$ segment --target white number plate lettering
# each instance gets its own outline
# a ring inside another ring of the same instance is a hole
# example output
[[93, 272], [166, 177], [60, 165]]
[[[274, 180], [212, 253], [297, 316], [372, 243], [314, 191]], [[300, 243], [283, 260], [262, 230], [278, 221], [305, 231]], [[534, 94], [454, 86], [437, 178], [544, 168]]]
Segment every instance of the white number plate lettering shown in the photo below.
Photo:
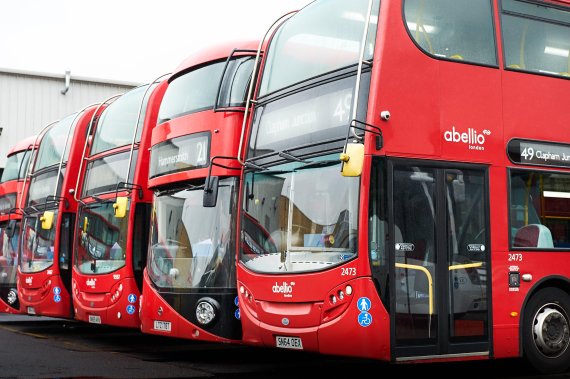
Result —
[[277, 348], [298, 349], [303, 349], [301, 338], [295, 337], [276, 336], [276, 346]]
[[88, 318], [89, 323], [100, 324], [101, 324], [101, 317], [98, 315], [89, 315], [89, 320]]
[[171, 322], [155, 320], [154, 323], [154, 329], [157, 330], [170, 332], [171, 330]]

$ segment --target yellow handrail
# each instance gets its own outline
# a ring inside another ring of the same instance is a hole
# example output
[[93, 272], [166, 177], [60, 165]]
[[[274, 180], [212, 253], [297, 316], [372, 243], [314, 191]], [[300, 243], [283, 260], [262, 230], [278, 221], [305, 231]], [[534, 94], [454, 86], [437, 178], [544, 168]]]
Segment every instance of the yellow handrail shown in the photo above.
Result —
[[430, 273], [425, 267], [417, 265], [406, 264], [402, 263], [396, 263], [395, 266], [399, 268], [404, 268], [421, 271], [425, 273], [428, 280], [429, 290], [428, 288], [429, 308], [429, 315], [432, 316], [433, 314], [433, 281]]

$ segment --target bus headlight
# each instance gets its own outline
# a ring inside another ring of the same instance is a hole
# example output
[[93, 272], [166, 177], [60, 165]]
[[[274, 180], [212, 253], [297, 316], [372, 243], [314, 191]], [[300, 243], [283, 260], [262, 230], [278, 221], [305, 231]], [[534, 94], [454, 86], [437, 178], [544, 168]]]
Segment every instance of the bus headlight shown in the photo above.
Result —
[[8, 292], [7, 296], [7, 300], [8, 304], [12, 305], [16, 303], [17, 301], [17, 294], [16, 290], [12, 289]]
[[219, 312], [220, 307], [217, 301], [211, 298], [207, 297], [206, 298], [202, 298], [197, 302], [196, 309], [196, 317], [198, 322], [202, 325], [208, 325], [212, 323], [216, 318]]

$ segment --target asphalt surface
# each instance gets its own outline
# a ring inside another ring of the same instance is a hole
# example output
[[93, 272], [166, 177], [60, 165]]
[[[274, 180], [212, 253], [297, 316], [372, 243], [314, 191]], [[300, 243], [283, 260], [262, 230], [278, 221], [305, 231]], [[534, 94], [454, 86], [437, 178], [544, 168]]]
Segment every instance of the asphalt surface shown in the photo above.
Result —
[[36, 379], [59, 378], [278, 378], [295, 379], [300, 376], [315, 378], [413, 378], [447, 377], [459, 379], [472, 378], [545, 378], [570, 379], [570, 373], [546, 376], [537, 374], [522, 359], [425, 364], [395, 364], [366, 360], [318, 355], [305, 352], [270, 348], [254, 348], [249, 346], [198, 342], [144, 334], [137, 330], [116, 328], [99, 325], [92, 325], [69, 320], [40, 317], [0, 314], [0, 378], [32, 378]]

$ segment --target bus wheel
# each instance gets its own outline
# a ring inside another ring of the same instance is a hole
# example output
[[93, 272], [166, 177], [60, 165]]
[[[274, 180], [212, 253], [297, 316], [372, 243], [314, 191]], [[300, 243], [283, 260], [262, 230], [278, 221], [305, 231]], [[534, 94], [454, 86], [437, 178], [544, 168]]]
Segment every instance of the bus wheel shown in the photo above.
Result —
[[570, 365], [570, 296], [564, 290], [549, 287], [541, 290], [531, 297], [524, 312], [523, 339], [523, 346], [525, 355], [529, 362], [538, 370], [544, 373], [559, 373], [565, 371]]

